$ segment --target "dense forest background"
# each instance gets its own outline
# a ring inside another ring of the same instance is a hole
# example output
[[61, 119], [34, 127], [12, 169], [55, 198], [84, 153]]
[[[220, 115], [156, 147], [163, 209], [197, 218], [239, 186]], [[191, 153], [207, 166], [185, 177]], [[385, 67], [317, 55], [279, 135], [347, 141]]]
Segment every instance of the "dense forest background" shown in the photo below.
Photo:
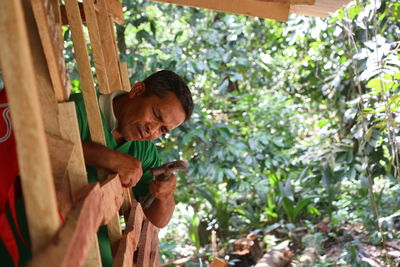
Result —
[[[400, 86], [400, 4], [397, 0], [387, 1], [355, 1], [326, 19], [291, 16], [288, 23], [138, 0], [124, 0], [126, 25], [117, 27], [117, 38], [122, 60], [128, 63], [132, 84], [161, 69], [171, 69], [181, 75], [190, 85], [196, 104], [192, 120], [157, 142], [164, 162], [182, 158], [190, 163], [190, 172], [179, 175], [176, 197], [178, 204], [170, 225], [161, 232], [161, 259], [164, 264], [176, 265], [179, 259], [184, 266], [203, 266], [216, 255], [222, 258], [232, 252], [232, 241], [244, 237], [253, 230], [259, 236], [261, 249], [266, 250], [285, 240], [290, 240], [294, 245], [294, 264], [309, 245], [313, 247], [317, 256], [313, 266], [375, 266], [390, 266], [400, 259], [393, 241], [400, 239]], [[72, 45], [67, 45], [66, 56], [74, 88], [79, 90], [78, 74], [74, 68]], [[64, 37], [68, 44], [69, 30], [64, 28]]]

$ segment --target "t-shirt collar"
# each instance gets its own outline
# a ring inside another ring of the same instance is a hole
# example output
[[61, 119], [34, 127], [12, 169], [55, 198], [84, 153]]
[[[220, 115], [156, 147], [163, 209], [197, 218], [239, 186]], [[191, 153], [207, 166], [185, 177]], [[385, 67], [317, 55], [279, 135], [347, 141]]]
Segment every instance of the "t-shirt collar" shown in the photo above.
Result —
[[105, 121], [107, 127], [109, 131], [113, 131], [117, 126], [117, 121], [114, 113], [113, 106], [113, 101], [116, 97], [127, 93], [126, 91], [118, 90], [120, 91], [115, 91], [110, 94], [106, 94], [102, 95], [99, 96], [99, 106], [103, 114]]

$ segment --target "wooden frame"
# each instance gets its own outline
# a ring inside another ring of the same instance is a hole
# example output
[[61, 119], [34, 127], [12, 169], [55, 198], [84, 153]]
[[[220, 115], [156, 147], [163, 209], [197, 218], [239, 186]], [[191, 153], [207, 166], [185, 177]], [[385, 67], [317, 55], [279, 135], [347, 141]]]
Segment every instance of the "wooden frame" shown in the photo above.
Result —
[[[102, 224], [108, 224], [111, 233], [117, 233], [110, 240], [115, 251], [119, 248], [118, 255], [115, 259], [117, 266], [132, 266], [134, 253], [140, 240], [144, 215], [139, 204], [124, 190], [118, 176], [113, 176], [102, 183], [87, 184], [87, 180], [74, 103], [58, 103], [66, 100], [69, 94], [64, 83], [68, 76], [64, 73], [60, 39], [50, 39], [60, 33], [57, 1], [49, 0], [1, 0], [0, 6], [5, 13], [0, 18], [0, 34], [9, 38], [0, 39], [0, 60], [14, 126], [20, 167], [21, 179], [30, 234], [32, 242], [33, 258], [28, 266], [102, 266], [96, 236], [98, 227]], [[71, 29], [85, 103], [87, 109], [90, 132], [93, 139], [105, 144], [91, 67], [82, 28], [81, 12], [77, 0], [65, 0], [67, 14]], [[111, 23], [112, 19], [122, 21], [122, 7], [117, 0], [105, 0], [104, 4], [113, 41], [115, 46], [114, 27]], [[118, 80], [125, 90], [130, 89], [127, 65], [118, 61], [116, 46], [111, 55], [116, 63], [113, 70], [118, 74]], [[122, 239], [118, 212], [123, 204], [130, 211], [127, 228]], [[157, 236], [151, 235], [148, 240], [140, 241], [155, 246]], [[157, 233], [152, 225], [147, 222], [146, 233]], [[66, 219], [65, 223], [61, 226], [60, 210]], [[152, 247], [153, 255], [157, 255], [157, 250]], [[100, 6], [95, 6], [95, 12], [101, 10]]]

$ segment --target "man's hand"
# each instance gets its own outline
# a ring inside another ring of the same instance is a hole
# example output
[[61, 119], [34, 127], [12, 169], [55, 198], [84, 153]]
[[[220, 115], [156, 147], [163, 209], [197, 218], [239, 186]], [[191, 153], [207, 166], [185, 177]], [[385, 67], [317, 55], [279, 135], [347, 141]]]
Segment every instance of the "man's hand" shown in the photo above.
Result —
[[113, 159], [115, 166], [111, 171], [118, 173], [119, 176], [121, 181], [121, 184], [125, 187], [129, 188], [135, 186], [140, 179], [142, 177], [143, 173], [141, 165], [141, 161], [127, 154], [121, 153], [120, 152], [117, 158]]
[[165, 200], [173, 196], [173, 194], [176, 188], [176, 176], [172, 174], [166, 181], [157, 181], [157, 180], [150, 183], [149, 188], [151, 195], [157, 199], [161, 200]]
[[104, 146], [91, 142], [82, 142], [85, 161], [86, 165], [92, 166], [104, 169], [110, 172], [117, 173], [119, 174], [121, 182], [124, 187], [130, 187], [135, 186], [140, 179], [143, 173], [141, 165], [141, 161], [127, 154], [122, 153], [115, 150], [112, 150]]

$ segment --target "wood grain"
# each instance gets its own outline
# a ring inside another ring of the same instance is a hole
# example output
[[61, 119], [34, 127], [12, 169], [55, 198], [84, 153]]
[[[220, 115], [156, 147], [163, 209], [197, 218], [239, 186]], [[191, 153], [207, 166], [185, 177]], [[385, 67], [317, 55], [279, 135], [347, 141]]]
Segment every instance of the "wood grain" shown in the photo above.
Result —
[[7, 92], [16, 141], [21, 180], [33, 253], [36, 254], [46, 243], [50, 241], [60, 225], [60, 220], [57, 213], [57, 206], [54, 185], [51, 171], [49, 154], [46, 142], [43, 121], [41, 113], [35, 76], [41, 74], [34, 71], [32, 56], [27, 33], [27, 27], [24, 16], [23, 7], [20, 0], [1, 0], [0, 5], [2, 12], [0, 19], [0, 36], [7, 36], [7, 38], [0, 38], [0, 55], [4, 81], [7, 88]]

